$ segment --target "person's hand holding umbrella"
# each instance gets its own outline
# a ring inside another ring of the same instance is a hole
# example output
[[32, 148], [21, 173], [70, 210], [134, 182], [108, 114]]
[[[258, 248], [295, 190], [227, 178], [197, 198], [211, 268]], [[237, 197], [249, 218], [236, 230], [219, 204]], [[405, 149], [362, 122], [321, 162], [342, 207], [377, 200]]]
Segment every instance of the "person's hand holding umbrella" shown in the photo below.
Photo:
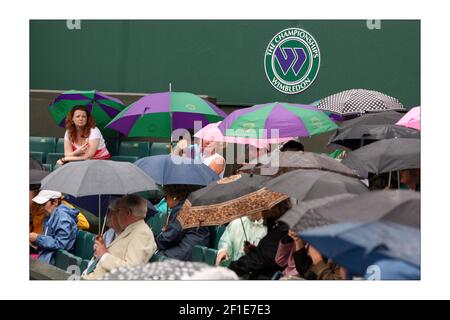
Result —
[[300, 251], [305, 245], [304, 241], [294, 232], [296, 231], [290, 230], [288, 232], [288, 236], [293, 239], [296, 247], [296, 251]]
[[97, 236], [94, 245], [94, 256], [98, 258], [99, 260], [104, 254], [108, 253], [108, 251], [101, 236]]

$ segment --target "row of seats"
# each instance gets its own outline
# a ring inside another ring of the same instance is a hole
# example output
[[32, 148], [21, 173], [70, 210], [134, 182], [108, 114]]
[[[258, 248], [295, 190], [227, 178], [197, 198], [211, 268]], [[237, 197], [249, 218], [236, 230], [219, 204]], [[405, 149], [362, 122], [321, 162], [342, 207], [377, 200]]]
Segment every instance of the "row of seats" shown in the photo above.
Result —
[[[166, 154], [170, 153], [170, 143], [163, 143], [143, 141], [119, 141], [113, 138], [105, 138], [105, 142], [111, 155], [111, 160], [118, 161], [129, 162], [133, 163], [140, 158], [149, 156]], [[35, 159], [44, 164], [45, 170], [52, 171], [58, 159], [62, 158], [64, 155], [64, 138], [46, 137], [30, 137], [30, 156]]]
[[93, 256], [94, 252], [93, 248], [95, 241], [95, 234], [80, 230], [79, 229], [75, 243], [74, 248], [69, 252], [65, 250], [58, 250], [55, 255], [55, 266], [61, 269], [68, 271], [70, 266], [75, 266], [79, 267], [81, 273], [87, 268], [89, 261]]

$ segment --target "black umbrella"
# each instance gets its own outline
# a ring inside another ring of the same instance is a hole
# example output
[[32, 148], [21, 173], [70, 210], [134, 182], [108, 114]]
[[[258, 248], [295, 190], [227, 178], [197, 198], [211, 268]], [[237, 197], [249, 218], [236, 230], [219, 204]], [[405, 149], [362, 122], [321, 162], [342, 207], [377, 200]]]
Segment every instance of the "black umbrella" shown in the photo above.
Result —
[[40, 170], [44, 170], [44, 167], [41, 162], [37, 160], [30, 157], [29, 168], [30, 169]]
[[350, 127], [339, 130], [336, 136], [330, 139], [329, 144], [338, 145], [353, 150], [355, 150], [365, 145], [370, 144], [379, 140], [399, 138], [410, 139], [420, 139], [420, 131], [392, 124], [385, 125], [365, 125]]
[[420, 138], [420, 131], [395, 125], [395, 124], [404, 114], [399, 112], [391, 111], [382, 112], [365, 114], [355, 119], [344, 121], [330, 140], [329, 143], [338, 145], [353, 150], [361, 147], [361, 146], [369, 144], [378, 140], [396, 138]]
[[420, 193], [411, 191], [399, 190], [378, 191], [370, 192], [358, 195], [352, 194], [341, 194], [303, 202], [286, 212], [279, 220], [284, 222], [289, 225], [291, 229], [300, 233], [306, 230], [331, 224], [346, 222], [366, 222], [380, 220], [387, 222], [396, 223], [413, 228], [420, 229]]
[[211, 184], [204, 188], [190, 194], [177, 217], [183, 228], [188, 228], [200, 226], [211, 226], [224, 224], [245, 215], [270, 209], [275, 205], [288, 198], [287, 196], [281, 193], [268, 190], [263, 187], [265, 182], [269, 181], [271, 177], [245, 174], [239, 174], [222, 179]]
[[341, 162], [351, 168], [359, 172], [363, 171], [378, 174], [382, 173], [408, 169], [420, 168], [420, 140], [416, 139], [405, 139], [400, 138], [396, 139], [390, 139], [378, 141], [349, 153], [347, 157]]
[[37, 185], [41, 184], [41, 180], [47, 176], [50, 172], [44, 171], [42, 170], [30, 169], [29, 176], [29, 184], [32, 185]]
[[358, 179], [331, 172], [316, 170], [310, 170], [298, 169], [282, 175], [266, 183], [265, 187], [269, 190], [285, 194], [300, 201], [311, 200], [334, 195], [346, 193], [358, 194], [370, 191], [367, 187]]
[[289, 224], [291, 228], [298, 232], [301, 237], [330, 259], [356, 273], [363, 275], [367, 267], [380, 260], [387, 259], [396, 259], [408, 262], [416, 266], [420, 266], [420, 194], [412, 191], [395, 190], [397, 191], [380, 191], [367, 193], [357, 196], [343, 195], [317, 202], [305, 202], [285, 214], [281, 219]]
[[273, 153], [269, 156], [266, 155], [260, 158], [260, 164], [249, 164], [242, 167], [239, 171], [241, 172], [252, 173], [260, 175], [280, 175], [284, 173], [298, 169], [314, 169], [334, 172], [353, 177], [359, 177], [357, 173], [353, 170], [340, 163], [340, 162], [327, 156], [309, 152], [299, 152], [288, 151], [284, 152], [279, 152]]

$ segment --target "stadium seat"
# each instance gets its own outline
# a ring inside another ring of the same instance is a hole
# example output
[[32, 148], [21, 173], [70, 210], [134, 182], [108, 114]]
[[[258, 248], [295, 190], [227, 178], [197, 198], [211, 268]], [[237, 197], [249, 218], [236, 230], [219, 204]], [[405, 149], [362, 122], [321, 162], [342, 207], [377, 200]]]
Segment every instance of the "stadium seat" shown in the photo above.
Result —
[[42, 164], [43, 162], [44, 164], [45, 156], [44, 152], [30, 151], [30, 157], [40, 162]]
[[52, 165], [53, 167], [55, 166], [57, 161], [61, 158], [64, 157], [64, 153], [48, 153], [47, 156], [46, 163]]
[[161, 231], [165, 224], [166, 220], [166, 215], [167, 214], [158, 212], [147, 221], [147, 223], [152, 230], [153, 233], [155, 237], [161, 233]]
[[119, 155], [124, 156], [136, 156], [140, 158], [146, 157], [149, 156], [150, 148], [150, 144], [149, 142], [137, 141], [123, 141], [120, 143], [119, 150]]
[[138, 159], [138, 157], [136, 156], [128, 156], [116, 155], [111, 157], [110, 160], [124, 162], [128, 162], [133, 163], [137, 161]]
[[59, 138], [57, 141], [57, 142], [55, 150], [56, 153], [64, 153], [64, 138]]
[[150, 263], [153, 262], [160, 262], [170, 259], [169, 257], [156, 253], [157, 254], [152, 255], [152, 256], [149, 261]]
[[205, 256], [207, 248], [203, 246], [197, 245], [195, 245], [192, 250], [192, 259], [190, 259], [194, 262], [205, 262]]
[[218, 250], [212, 248], [208, 248], [205, 250], [204, 257], [204, 261], [209, 265], [214, 266], [215, 264], [218, 251]]
[[43, 164], [44, 170], [50, 172], [53, 170], [53, 166], [50, 164]]
[[158, 143], [156, 142], [152, 144], [150, 150], [150, 156], [169, 154], [170, 154], [170, 144], [168, 143]]
[[55, 265], [56, 267], [61, 269], [67, 271], [70, 266], [75, 266], [80, 267], [81, 265], [82, 259], [64, 250], [57, 250], [55, 256]]
[[226, 225], [219, 225], [221, 226], [217, 226], [209, 227], [210, 233], [210, 248], [217, 249], [218, 249], [218, 246], [220, 239], [224, 232], [226, 228]]
[[111, 156], [114, 156], [119, 154], [119, 142], [117, 138], [104, 138], [105, 140], [106, 147], [108, 150]]
[[77, 237], [75, 243], [75, 249], [74, 254], [82, 259], [90, 260], [93, 256], [94, 252], [93, 248], [95, 240], [95, 234], [80, 230], [79, 230], [77, 234]]
[[30, 149], [30, 151], [35, 152], [43, 152], [44, 154], [44, 158], [43, 162], [45, 162], [47, 154], [55, 152], [56, 146], [56, 138], [54, 137], [29, 137]]

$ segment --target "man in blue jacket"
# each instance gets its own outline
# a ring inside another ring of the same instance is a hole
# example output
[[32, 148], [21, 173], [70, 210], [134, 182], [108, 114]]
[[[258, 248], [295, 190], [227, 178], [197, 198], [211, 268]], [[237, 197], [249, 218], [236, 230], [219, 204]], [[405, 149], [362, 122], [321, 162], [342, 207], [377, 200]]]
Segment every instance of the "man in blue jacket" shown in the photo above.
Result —
[[30, 241], [33, 245], [38, 247], [39, 253], [38, 260], [46, 262], [50, 264], [54, 264], [54, 255], [56, 251], [60, 249], [69, 250], [72, 248], [75, 242], [77, 234], [77, 224], [78, 220], [77, 216], [79, 212], [77, 209], [73, 209], [64, 204], [61, 204], [62, 193], [48, 190], [41, 190], [37, 196], [32, 200], [42, 206], [43, 206], [45, 215], [44, 222], [44, 232], [41, 236], [35, 233], [30, 233], [29, 237]]

